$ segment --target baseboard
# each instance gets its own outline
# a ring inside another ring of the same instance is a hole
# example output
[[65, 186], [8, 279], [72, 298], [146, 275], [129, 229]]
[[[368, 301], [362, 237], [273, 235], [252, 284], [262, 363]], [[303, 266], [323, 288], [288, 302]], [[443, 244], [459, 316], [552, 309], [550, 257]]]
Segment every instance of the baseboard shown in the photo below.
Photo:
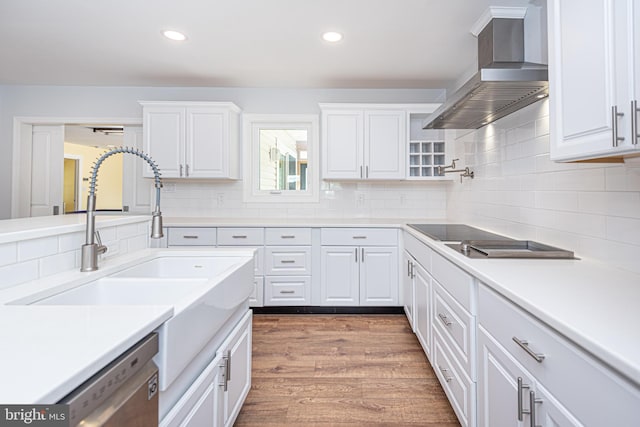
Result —
[[270, 306], [268, 307], [251, 307], [255, 315], [256, 314], [404, 314], [404, 307], [386, 307], [334, 306]]

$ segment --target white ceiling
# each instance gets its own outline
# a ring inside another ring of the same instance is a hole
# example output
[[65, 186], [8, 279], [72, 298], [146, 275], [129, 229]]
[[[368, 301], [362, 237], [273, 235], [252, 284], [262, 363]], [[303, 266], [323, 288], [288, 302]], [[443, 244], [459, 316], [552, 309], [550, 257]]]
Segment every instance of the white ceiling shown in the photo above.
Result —
[[91, 124], [75, 125], [66, 124], [65, 127], [64, 141], [69, 143], [97, 147], [118, 146], [123, 145], [123, 134], [109, 134], [107, 135], [101, 132], [94, 132], [92, 128], [101, 128], [117, 126], [118, 125]]
[[[476, 66], [476, 40], [468, 30], [489, 6], [524, 6], [541, 0], [180, 0], [0, 0], [0, 84], [87, 85], [122, 86], [202, 86], [333, 88], [444, 88]], [[188, 41], [180, 43], [162, 38], [162, 29], [176, 29], [188, 34]], [[342, 31], [345, 39], [334, 46], [321, 41], [321, 33], [328, 30]]]

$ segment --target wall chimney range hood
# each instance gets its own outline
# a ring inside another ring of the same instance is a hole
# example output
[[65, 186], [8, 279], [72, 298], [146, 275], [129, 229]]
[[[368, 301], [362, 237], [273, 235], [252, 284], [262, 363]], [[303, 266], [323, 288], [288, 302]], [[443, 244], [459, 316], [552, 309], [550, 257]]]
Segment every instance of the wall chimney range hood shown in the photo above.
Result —
[[423, 129], [476, 129], [490, 123], [548, 96], [548, 74], [547, 65], [537, 63], [525, 62], [525, 42], [524, 19], [516, 18], [497, 18], [493, 17], [478, 35], [478, 72], [459, 89], [448, 98], [446, 102], [424, 121]]

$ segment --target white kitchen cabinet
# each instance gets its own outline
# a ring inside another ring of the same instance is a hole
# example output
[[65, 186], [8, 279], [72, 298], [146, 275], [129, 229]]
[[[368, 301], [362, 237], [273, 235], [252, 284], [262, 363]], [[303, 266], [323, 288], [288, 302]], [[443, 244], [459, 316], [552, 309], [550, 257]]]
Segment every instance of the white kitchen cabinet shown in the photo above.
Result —
[[638, 112], [634, 102], [639, 100], [638, 86], [640, 69], [639, 12], [640, 6], [636, 0], [548, 0], [550, 115], [550, 156], [553, 161], [571, 161], [622, 156], [635, 153], [639, 150], [637, 131]]
[[[526, 425], [533, 425], [531, 418], [531, 402], [535, 401], [533, 413], [536, 425], [549, 426], [613, 425], [618, 426], [637, 426], [637, 407], [640, 396], [640, 390], [562, 337], [484, 285], [478, 291], [478, 410], [480, 426], [517, 425], [519, 414]], [[522, 386], [518, 386], [518, 378], [522, 378]]]
[[432, 354], [432, 288], [431, 277], [423, 267], [418, 263], [414, 263], [412, 270], [412, 274], [414, 282], [415, 292], [415, 333], [428, 359], [431, 360]]
[[452, 159], [452, 151], [453, 145], [450, 141], [454, 140], [454, 131], [446, 130], [422, 129], [422, 124], [439, 104], [432, 104], [431, 108], [425, 108], [417, 110], [414, 109], [407, 111], [407, 115], [408, 150], [406, 157], [406, 180], [452, 180], [453, 176], [438, 172], [438, 166], [445, 166], [450, 164]]
[[372, 306], [397, 306], [399, 299], [399, 258], [397, 244], [397, 230], [390, 229], [323, 228], [321, 234], [321, 305]]
[[403, 253], [401, 266], [404, 270], [401, 283], [402, 289], [402, 299], [404, 310], [411, 328], [415, 333], [415, 318], [414, 314], [415, 310], [415, 290], [412, 267], [414, 259], [406, 249]]
[[403, 109], [390, 106], [345, 104], [321, 104], [322, 114], [322, 178], [330, 180], [394, 180], [405, 179], [406, 113]]
[[251, 387], [252, 320], [252, 313], [250, 310], [221, 346], [218, 355], [224, 361], [224, 379], [222, 387], [223, 391], [223, 409], [222, 426], [229, 427], [233, 425], [248, 394]]
[[[151, 102], [143, 101], [143, 129], [144, 151], [151, 156], [160, 169], [163, 178], [210, 178], [237, 179], [239, 175], [239, 108], [232, 103], [208, 102]], [[153, 177], [152, 171], [147, 165], [144, 170], [144, 176]]]

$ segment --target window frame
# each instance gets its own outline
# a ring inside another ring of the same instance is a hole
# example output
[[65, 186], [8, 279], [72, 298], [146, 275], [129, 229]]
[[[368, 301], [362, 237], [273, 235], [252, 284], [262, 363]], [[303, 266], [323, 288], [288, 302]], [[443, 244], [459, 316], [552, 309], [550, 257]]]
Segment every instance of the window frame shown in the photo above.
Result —
[[[243, 114], [242, 120], [243, 124], [243, 131], [242, 136], [244, 157], [243, 168], [243, 202], [272, 203], [318, 203], [320, 179], [319, 175], [320, 165], [319, 136], [319, 115], [309, 114]], [[273, 190], [260, 190], [259, 185], [260, 158], [259, 137], [255, 140], [260, 129], [286, 129], [288, 128], [300, 129], [306, 128], [308, 137], [307, 146], [307, 190], [283, 190], [279, 191]]]

